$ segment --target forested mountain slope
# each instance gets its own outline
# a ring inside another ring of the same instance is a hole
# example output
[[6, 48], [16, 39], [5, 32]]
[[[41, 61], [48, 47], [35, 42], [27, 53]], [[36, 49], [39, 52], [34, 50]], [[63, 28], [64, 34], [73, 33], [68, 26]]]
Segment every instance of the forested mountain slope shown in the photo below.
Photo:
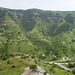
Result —
[[64, 56], [73, 57], [74, 57], [75, 53], [75, 22], [75, 11], [46, 11], [38, 9], [19, 10], [13, 10], [4, 8], [0, 8], [0, 55], [3, 56], [8, 55], [14, 52], [20, 52], [32, 55], [32, 57], [35, 57], [42, 58], [43, 53], [45, 55], [45, 59], [51, 59], [52, 61], [52, 57], [54, 59], [55, 57], [60, 58]]

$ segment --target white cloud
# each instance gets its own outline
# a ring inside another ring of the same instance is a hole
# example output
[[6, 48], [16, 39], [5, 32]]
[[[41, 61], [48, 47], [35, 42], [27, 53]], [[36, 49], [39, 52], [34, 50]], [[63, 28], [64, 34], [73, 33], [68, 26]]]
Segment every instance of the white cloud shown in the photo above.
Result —
[[71, 10], [75, 10], [75, 0], [0, 0], [0, 7], [12, 8], [17, 9], [23, 9], [36, 8], [48, 10], [69, 10], [69, 11]]

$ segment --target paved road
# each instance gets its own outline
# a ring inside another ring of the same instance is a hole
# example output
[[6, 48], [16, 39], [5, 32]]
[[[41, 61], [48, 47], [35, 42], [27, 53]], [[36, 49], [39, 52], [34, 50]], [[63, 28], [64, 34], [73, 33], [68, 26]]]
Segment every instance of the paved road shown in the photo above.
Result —
[[[62, 64], [64, 63], [60, 63], [48, 62], [49, 61], [43, 63], [45, 63], [53, 64], [53, 63], [66, 70], [73, 71], [71, 69], [66, 67], [63, 65]], [[65, 63], [63, 64], [67, 64], [69, 63]]]
[[69, 68], [65, 67], [65, 66], [58, 63], [53, 63], [55, 64], [66, 70], [73, 71]]

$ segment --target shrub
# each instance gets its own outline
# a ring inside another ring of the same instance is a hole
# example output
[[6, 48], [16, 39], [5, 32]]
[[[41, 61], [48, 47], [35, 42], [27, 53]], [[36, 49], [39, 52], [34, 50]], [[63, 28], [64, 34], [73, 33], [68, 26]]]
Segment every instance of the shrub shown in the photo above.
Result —
[[67, 60], [67, 64], [69, 61], [70, 60]]
[[50, 60], [55, 61], [57, 59], [54, 57]]
[[70, 63], [68, 63], [68, 67], [71, 68], [72, 66], [72, 64]]
[[10, 54], [10, 57], [15, 57], [15, 55], [14, 54]]
[[30, 57], [29, 56], [21, 56], [21, 59], [25, 59]]
[[36, 57], [33, 55], [30, 57], [34, 59]]
[[50, 71], [53, 71], [53, 68], [51, 66]]
[[75, 63], [73, 63], [73, 67], [75, 67]]
[[38, 60], [36, 58], [35, 61], [36, 65], [38, 62]]
[[7, 64], [10, 64], [10, 61], [8, 59]]
[[48, 74], [46, 73], [48, 72], [44, 72], [44, 75]]
[[17, 65], [12, 65], [11, 68], [15, 68], [16, 66]]
[[36, 69], [37, 65], [35, 64], [31, 65], [30, 64], [30, 69]]
[[73, 72], [72, 73], [75, 75], [75, 69], [71, 71]]
[[6, 56], [3, 56], [2, 59], [5, 60], [9, 57]]
[[1, 71], [2, 71], [1, 67], [0, 70]]

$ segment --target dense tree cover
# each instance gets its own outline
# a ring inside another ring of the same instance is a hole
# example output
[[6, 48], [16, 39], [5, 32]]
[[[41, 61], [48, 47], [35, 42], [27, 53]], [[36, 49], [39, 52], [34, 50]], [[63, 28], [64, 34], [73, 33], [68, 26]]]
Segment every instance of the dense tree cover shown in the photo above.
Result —
[[73, 18], [71, 14], [67, 14], [64, 19], [68, 22], [71, 23], [73, 23], [74, 19], [74, 16]]
[[61, 32], [68, 31], [70, 27], [71, 26], [67, 23], [62, 24], [60, 27], [57, 28], [56, 33], [56, 34], [60, 34]]
[[28, 31], [32, 30], [34, 28], [35, 24], [35, 20], [33, 20], [33, 16], [34, 16], [32, 13], [32, 11], [28, 10], [26, 12], [25, 10], [22, 20], [22, 24], [24, 28]]

